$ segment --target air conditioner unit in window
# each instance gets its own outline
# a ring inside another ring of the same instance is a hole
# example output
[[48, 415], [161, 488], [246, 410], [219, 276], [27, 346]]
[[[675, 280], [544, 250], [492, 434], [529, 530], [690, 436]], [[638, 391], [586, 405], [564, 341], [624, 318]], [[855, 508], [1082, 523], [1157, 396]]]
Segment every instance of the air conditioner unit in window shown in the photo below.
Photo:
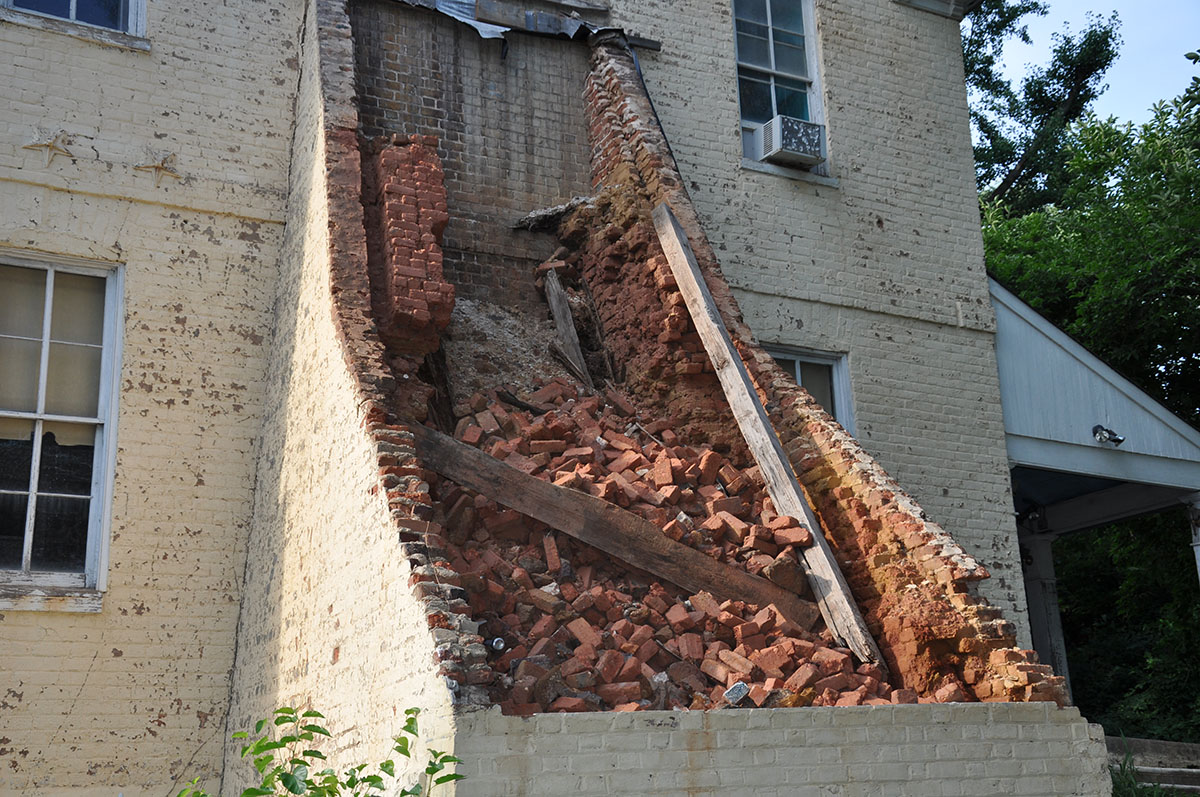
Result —
[[760, 160], [780, 165], [808, 167], [821, 163], [825, 160], [825, 138], [823, 125], [787, 116], [779, 115], [762, 124], [754, 133]]

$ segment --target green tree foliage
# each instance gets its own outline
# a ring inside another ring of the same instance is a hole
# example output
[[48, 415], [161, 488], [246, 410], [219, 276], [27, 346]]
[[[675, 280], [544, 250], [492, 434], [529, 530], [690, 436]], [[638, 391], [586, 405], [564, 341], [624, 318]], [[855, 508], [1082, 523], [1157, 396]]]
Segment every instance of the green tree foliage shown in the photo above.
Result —
[[1200, 743], [1200, 695], [1187, 687], [1200, 679], [1200, 582], [1190, 548], [1187, 522], [1182, 509], [1058, 540], [1054, 546], [1056, 572], [1060, 587], [1060, 603], [1075, 702], [1090, 721], [1102, 723], [1107, 734]]
[[[1043, 183], [1054, 188], [1053, 204], [1021, 206], [984, 192], [984, 239], [988, 270], [1049, 319], [1191, 424], [1200, 425], [1200, 190], [1200, 80], [1177, 99], [1155, 106], [1153, 119], [1139, 127], [1086, 116], [1062, 134], [1063, 163], [1060, 175]], [[1200, 743], [1200, 701], [1186, 688], [1200, 676], [1200, 586], [1190, 548], [1188, 525], [1182, 511], [1133, 520], [1101, 530], [1063, 538], [1055, 543], [1055, 563], [1075, 700], [1089, 719], [1101, 722], [1109, 733]], [[1189, 53], [1191, 62], [1200, 64], [1200, 55]]]
[[984, 200], [984, 239], [988, 270], [1045, 316], [1186, 420], [1200, 425], [1200, 233], [1200, 108], [1183, 98], [1156, 106], [1152, 120], [1139, 128], [1089, 117], [1065, 135], [1064, 183], [1057, 204], [1019, 215]]
[[1082, 33], [1057, 33], [1050, 65], [1031, 70], [1017, 90], [1000, 72], [1004, 43], [1012, 38], [1029, 43], [1029, 36], [1022, 20], [1029, 15], [1045, 15], [1047, 6], [1037, 0], [985, 0], [965, 19], [962, 29], [965, 75], [971, 99], [971, 118], [977, 141], [975, 148], [977, 180], [982, 193], [1014, 216], [1056, 201], [1064, 183], [1066, 133], [1074, 122], [1083, 117], [1093, 100], [1103, 91], [1102, 77], [1115, 60], [1120, 41], [1117, 32], [1119, 23], [1115, 14], [1109, 19], [1092, 18]]

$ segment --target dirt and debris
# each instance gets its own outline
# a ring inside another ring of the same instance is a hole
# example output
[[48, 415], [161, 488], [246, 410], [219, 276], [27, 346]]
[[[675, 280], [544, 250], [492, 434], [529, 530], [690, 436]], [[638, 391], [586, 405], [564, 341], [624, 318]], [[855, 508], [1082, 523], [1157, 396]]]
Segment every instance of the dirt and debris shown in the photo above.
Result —
[[449, 327], [443, 336], [442, 345], [447, 361], [453, 364], [449, 381], [451, 401], [457, 412], [473, 394], [485, 391], [496, 385], [507, 385], [518, 392], [531, 392], [537, 388], [535, 377], [548, 378], [567, 375], [567, 370], [550, 351], [556, 336], [554, 324], [547, 316], [534, 316], [492, 303], [460, 297], [455, 303]]

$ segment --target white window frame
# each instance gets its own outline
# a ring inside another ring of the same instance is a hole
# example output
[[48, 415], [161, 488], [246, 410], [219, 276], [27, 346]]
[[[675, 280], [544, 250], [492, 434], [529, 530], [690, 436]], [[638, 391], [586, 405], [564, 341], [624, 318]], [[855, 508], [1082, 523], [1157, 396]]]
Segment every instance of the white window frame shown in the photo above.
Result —
[[[779, 344], [768, 344], [763, 347], [775, 360], [790, 360], [796, 363], [804, 363], [830, 366], [834, 408], [826, 408], [850, 435], [856, 435], [854, 417], [848, 354], [838, 353], [793, 347]], [[794, 367], [797, 383], [802, 385], [800, 367]]]
[[34, 412], [0, 410], [0, 417], [35, 421], [35, 441], [31, 469], [36, 475], [39, 465], [42, 422], [88, 423], [96, 428], [96, 434], [84, 569], [83, 574], [30, 570], [30, 532], [27, 527], [21, 570], [0, 569], [0, 610], [52, 609], [66, 611], [100, 611], [102, 593], [106, 590], [111, 526], [113, 487], [117, 447], [116, 440], [119, 378], [122, 354], [124, 267], [119, 264], [99, 264], [75, 258], [41, 255], [34, 257], [0, 248], [0, 264], [32, 269], [52, 274], [71, 273], [105, 279], [105, 293], [98, 404], [95, 417], [47, 414], [43, 410], [47, 372], [46, 360], [49, 344], [50, 309], [53, 299], [53, 278], [49, 279], [43, 323], [41, 364], [39, 368], [39, 404]]
[[16, 7], [13, 0], [0, 0], [0, 21], [10, 22], [40, 29], [69, 35], [94, 42], [134, 50], [147, 51], [151, 48], [146, 38], [146, 0], [128, 0], [126, 26], [122, 29], [105, 27], [72, 19], [76, 12], [76, 0], [70, 0], [70, 17], [62, 17], [34, 10]]
[[[805, 57], [809, 75], [799, 75], [774, 69], [774, 47], [769, 45], [768, 52], [772, 61], [772, 69], [741, 62], [737, 50], [736, 8], [733, 12], [735, 59], [737, 73], [743, 68], [768, 74], [773, 77], [782, 77], [807, 83], [808, 121], [817, 124], [825, 124], [824, 108], [820, 89], [818, 40], [813, 0], [791, 0], [800, 4], [804, 29]], [[739, 117], [741, 124], [743, 157], [757, 163], [761, 153], [754, 152], [751, 143], [753, 139], [752, 132], [762, 123], [745, 121], [740, 93], [740, 73], [737, 77]], [[769, 29], [773, 35], [774, 27], [770, 24], [771, 18], [770, 0], [765, 0]], [[777, 113], [775, 94], [772, 87], [771, 95], [772, 109]], [[823, 164], [813, 168], [820, 173], [826, 171]], [[768, 40], [773, 44], [773, 37]]]

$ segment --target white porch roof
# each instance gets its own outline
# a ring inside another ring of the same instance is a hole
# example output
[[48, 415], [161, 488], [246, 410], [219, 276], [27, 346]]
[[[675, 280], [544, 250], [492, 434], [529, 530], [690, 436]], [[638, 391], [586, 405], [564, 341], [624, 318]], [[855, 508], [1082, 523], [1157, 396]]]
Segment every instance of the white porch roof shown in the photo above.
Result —
[[[1036, 512], [1038, 531], [1064, 533], [1162, 509], [1200, 491], [1200, 433], [1097, 358], [994, 280], [989, 281], [997, 322], [996, 349], [1008, 454], [1013, 474], [1014, 497], [1018, 513]], [[1099, 424], [1126, 438], [1120, 446], [1096, 441], [1091, 430]]]

